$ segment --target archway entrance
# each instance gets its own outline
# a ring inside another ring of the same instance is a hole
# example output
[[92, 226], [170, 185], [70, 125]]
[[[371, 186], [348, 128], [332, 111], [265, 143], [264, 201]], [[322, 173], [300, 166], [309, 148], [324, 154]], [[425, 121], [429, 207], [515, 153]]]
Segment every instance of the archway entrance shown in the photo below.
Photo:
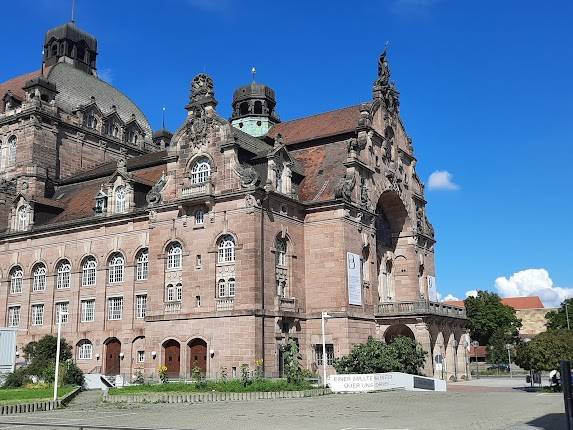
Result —
[[116, 375], [120, 374], [121, 362], [120, 356], [121, 350], [121, 342], [116, 338], [111, 338], [105, 342], [105, 375]]
[[193, 370], [193, 368], [198, 367], [200, 370], [202, 375], [205, 375], [207, 371], [207, 344], [203, 339], [195, 338], [189, 342], [190, 354], [190, 369]]
[[169, 340], [163, 343], [164, 353], [164, 364], [167, 368], [167, 376], [173, 378], [178, 378], [180, 373], [180, 344], [175, 340]]
[[388, 344], [392, 342], [395, 338], [401, 336], [408, 337], [415, 340], [415, 336], [411, 329], [407, 326], [403, 324], [396, 324], [398, 325], [393, 325], [387, 329], [384, 335], [385, 342]]

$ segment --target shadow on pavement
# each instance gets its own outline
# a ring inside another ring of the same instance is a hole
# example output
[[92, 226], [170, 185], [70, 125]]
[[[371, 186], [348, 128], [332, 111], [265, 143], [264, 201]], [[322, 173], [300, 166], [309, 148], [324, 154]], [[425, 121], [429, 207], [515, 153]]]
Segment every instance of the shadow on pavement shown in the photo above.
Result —
[[530, 421], [527, 424], [536, 428], [546, 430], [563, 430], [566, 426], [566, 418], [564, 413], [551, 413], [553, 414], [548, 414]]

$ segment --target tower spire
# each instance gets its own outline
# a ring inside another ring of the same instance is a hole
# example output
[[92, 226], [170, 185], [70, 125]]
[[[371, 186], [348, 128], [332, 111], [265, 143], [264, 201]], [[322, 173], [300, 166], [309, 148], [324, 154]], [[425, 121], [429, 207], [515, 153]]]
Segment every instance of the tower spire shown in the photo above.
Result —
[[165, 129], [165, 110], [166, 110], [164, 106], [162, 109], [162, 128]]
[[252, 76], [252, 83], [255, 83], [256, 70], [257, 69], [253, 66], [251, 70]]
[[76, 1], [74, 0], [72, 0], [71, 15], [71, 22], [74, 23], [75, 23], [75, 13]]

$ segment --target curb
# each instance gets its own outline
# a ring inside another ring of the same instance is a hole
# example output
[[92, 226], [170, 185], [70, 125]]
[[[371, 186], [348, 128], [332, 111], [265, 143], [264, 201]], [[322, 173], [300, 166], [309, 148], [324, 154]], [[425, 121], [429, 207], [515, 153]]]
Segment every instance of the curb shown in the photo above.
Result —
[[77, 387], [71, 392], [62, 398], [55, 401], [51, 400], [39, 401], [27, 403], [21, 403], [6, 405], [0, 405], [0, 415], [10, 415], [14, 414], [47, 411], [54, 410], [66, 405], [70, 401], [81, 391], [81, 387]]
[[201, 403], [225, 401], [237, 401], [269, 399], [285, 399], [324, 396], [332, 393], [329, 389], [309, 389], [311, 390], [295, 391], [259, 392], [213, 392], [197, 393], [175, 394], [145, 394], [123, 395], [110, 395], [106, 392], [103, 396], [103, 401], [111, 403]]

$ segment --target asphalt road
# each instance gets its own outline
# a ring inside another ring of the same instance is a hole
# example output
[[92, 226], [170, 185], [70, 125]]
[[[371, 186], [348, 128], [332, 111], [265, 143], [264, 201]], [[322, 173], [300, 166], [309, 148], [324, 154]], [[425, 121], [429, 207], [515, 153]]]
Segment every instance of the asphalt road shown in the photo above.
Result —
[[[563, 399], [560, 394], [523, 392], [521, 381], [493, 381], [481, 380], [481, 382], [454, 384], [447, 393], [411, 392], [400, 391], [364, 394], [332, 395], [314, 398], [271, 400], [239, 401], [199, 404], [140, 404], [136, 405], [102, 404], [96, 392], [83, 393], [64, 410], [19, 415], [8, 418], [0, 417], [0, 421], [19, 421], [47, 423], [62, 423], [87, 426], [91, 424], [120, 426], [203, 430], [226, 429], [378, 430], [403, 429], [419, 430], [426, 429], [504, 429], [529, 430], [533, 429], [556, 430], [564, 428]], [[38, 426], [26, 426], [0, 425], [0, 428], [29, 430]]]

